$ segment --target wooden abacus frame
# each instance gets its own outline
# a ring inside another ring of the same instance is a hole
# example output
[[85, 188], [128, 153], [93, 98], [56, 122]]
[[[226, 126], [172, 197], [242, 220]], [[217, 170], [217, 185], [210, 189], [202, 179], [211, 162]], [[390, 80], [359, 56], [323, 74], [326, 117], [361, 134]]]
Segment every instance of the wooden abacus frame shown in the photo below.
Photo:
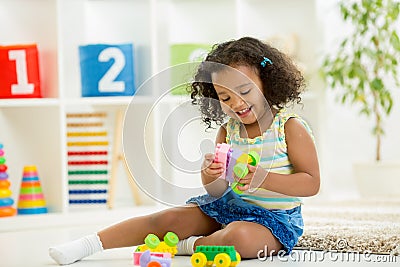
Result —
[[123, 110], [118, 109], [116, 113], [114, 132], [114, 136], [112, 152], [111, 167], [111, 176], [109, 182], [109, 192], [107, 202], [107, 207], [111, 209], [114, 207], [115, 194], [116, 188], [116, 183], [118, 172], [119, 162], [122, 161], [128, 180], [131, 189], [136, 205], [141, 205], [142, 201], [139, 194], [140, 193], [137, 184], [136, 184], [133, 176], [130, 171], [125, 158], [121, 149], [122, 141], [122, 133], [124, 114]]

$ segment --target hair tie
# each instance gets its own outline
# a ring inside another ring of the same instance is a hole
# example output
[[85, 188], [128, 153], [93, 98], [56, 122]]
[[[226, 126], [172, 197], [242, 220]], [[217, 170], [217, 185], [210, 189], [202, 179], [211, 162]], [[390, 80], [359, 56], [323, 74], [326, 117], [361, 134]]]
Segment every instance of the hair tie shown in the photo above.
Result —
[[263, 61], [260, 63], [262, 67], [266, 67], [266, 66], [268, 62], [271, 66], [273, 64], [271, 60], [269, 58], [265, 57], [263, 57]]

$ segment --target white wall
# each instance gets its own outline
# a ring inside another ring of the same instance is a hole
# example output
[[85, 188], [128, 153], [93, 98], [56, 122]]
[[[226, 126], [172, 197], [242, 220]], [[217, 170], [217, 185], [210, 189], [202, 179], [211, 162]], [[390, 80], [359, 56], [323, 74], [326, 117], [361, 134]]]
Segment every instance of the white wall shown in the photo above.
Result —
[[[320, 98], [321, 105], [318, 109], [313, 108], [307, 119], [317, 119], [321, 121], [312, 128], [316, 131], [317, 142], [320, 159], [322, 178], [321, 196], [334, 199], [341, 198], [352, 198], [359, 197], [352, 173], [352, 163], [362, 161], [373, 161], [375, 151], [375, 140], [371, 133], [373, 125], [368, 118], [359, 116], [357, 107], [344, 106], [336, 102], [337, 92], [326, 88], [319, 88], [320, 92], [316, 94]], [[322, 36], [318, 36], [317, 54], [322, 58], [323, 54], [330, 53], [338, 44], [340, 39], [349, 29], [341, 20], [338, 7], [338, 0], [317, 0], [317, 10], [319, 17], [318, 30]], [[212, 140], [215, 133], [206, 134], [202, 125], [198, 125], [195, 123], [189, 124], [181, 131], [179, 136], [173, 134], [168, 138], [179, 143], [179, 151], [175, 148], [179, 155], [191, 161], [198, 161], [201, 154], [199, 146], [201, 146], [199, 141]], [[400, 116], [400, 89], [394, 92], [395, 105], [391, 117], [385, 122], [387, 134], [382, 141], [383, 160], [400, 160], [400, 141], [398, 141], [400, 134], [399, 120]], [[163, 175], [177, 185], [184, 187], [193, 187], [201, 185], [198, 174], [183, 172], [178, 169], [172, 169], [168, 160], [162, 159]], [[292, 19], [291, 23], [295, 23], [299, 19], [312, 19], [301, 15]], [[192, 108], [188, 107], [182, 114], [193, 113]], [[171, 111], [161, 112], [166, 117], [171, 115]], [[308, 55], [312, 55], [311, 51], [303, 52]], [[315, 66], [306, 66], [314, 71]], [[304, 103], [307, 112], [307, 99]], [[317, 109], [320, 114], [313, 114]], [[174, 162], [180, 161], [174, 158]], [[167, 145], [172, 146], [172, 142]]]
[[[323, 184], [324, 192], [331, 198], [352, 198], [358, 196], [352, 172], [352, 166], [353, 162], [367, 161], [373, 161], [375, 156], [375, 140], [371, 133], [373, 125], [372, 119], [359, 115], [357, 107], [348, 105], [343, 106], [336, 101], [337, 95], [336, 90], [326, 90], [325, 95], [326, 106], [324, 111], [325, 115], [324, 129], [323, 158]], [[336, 0], [319, 0], [320, 19], [323, 29], [323, 33], [325, 42], [320, 53], [328, 52], [329, 54], [339, 43], [340, 38], [349, 30], [342, 21], [337, 7], [339, 2]], [[382, 141], [382, 160], [400, 161], [400, 87], [396, 90], [393, 90], [394, 106], [391, 116], [384, 121], [384, 125], [386, 133]]]

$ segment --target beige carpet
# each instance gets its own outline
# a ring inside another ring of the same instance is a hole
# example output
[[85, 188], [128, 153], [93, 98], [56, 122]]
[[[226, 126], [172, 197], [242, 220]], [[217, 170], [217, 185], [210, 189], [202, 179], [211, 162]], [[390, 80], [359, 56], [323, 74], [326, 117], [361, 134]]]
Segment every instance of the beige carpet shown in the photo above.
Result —
[[333, 202], [306, 203], [303, 207], [303, 215], [305, 227], [303, 236], [300, 238], [296, 248], [301, 249], [308, 249], [334, 251], [359, 252], [362, 253], [367, 252], [379, 254], [383, 254], [400, 255], [400, 199], [398, 200], [389, 200], [385, 201], [379, 200], [362, 200], [331, 203]]

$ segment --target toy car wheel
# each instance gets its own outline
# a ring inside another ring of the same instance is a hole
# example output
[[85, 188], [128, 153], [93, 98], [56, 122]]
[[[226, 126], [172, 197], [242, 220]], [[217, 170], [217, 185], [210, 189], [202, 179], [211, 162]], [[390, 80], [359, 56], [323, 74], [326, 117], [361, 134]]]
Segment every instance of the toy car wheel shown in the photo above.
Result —
[[237, 251], [236, 253], [236, 261], [232, 261], [230, 266], [234, 267], [238, 265], [241, 261], [241, 257], [239, 253]]
[[258, 153], [254, 151], [250, 151], [248, 155], [250, 158], [251, 159], [248, 163], [253, 166], [257, 166], [255, 165], [259, 164], [260, 160], [260, 155]]
[[146, 238], [145, 239], [145, 243], [150, 249], [154, 249], [159, 245], [160, 241], [158, 237], [156, 235], [152, 234], [148, 234]]
[[204, 267], [206, 265], [207, 261], [206, 255], [204, 253], [200, 252], [195, 252], [191, 257], [191, 263], [193, 267]]
[[179, 240], [178, 236], [174, 233], [172, 232], [168, 232], [164, 237], [164, 241], [168, 246], [173, 247], [177, 245]]
[[217, 254], [214, 259], [214, 263], [216, 266], [217, 267], [229, 267], [231, 264], [231, 260], [229, 255], [225, 253], [219, 253], [221, 254]]
[[243, 163], [238, 163], [233, 167], [233, 171], [236, 176], [241, 179], [242, 178], [243, 178], [247, 175], [249, 171], [247, 167], [247, 164]]
[[147, 265], [147, 267], [162, 267], [162, 266], [159, 262], [155, 261], [150, 261]]

